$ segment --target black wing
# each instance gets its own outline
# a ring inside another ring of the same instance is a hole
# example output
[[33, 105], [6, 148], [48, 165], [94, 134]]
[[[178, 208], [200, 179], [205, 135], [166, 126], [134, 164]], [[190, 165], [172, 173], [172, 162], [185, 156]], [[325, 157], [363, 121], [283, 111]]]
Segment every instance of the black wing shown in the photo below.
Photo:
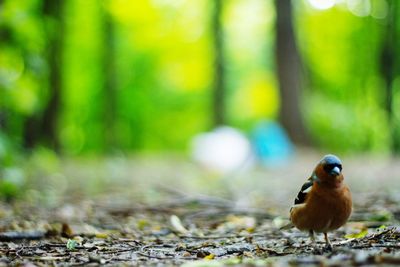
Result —
[[313, 184], [313, 181], [311, 177], [310, 179], [305, 182], [301, 188], [294, 202], [296, 206], [296, 204], [300, 204], [304, 203], [308, 192], [310, 191]]

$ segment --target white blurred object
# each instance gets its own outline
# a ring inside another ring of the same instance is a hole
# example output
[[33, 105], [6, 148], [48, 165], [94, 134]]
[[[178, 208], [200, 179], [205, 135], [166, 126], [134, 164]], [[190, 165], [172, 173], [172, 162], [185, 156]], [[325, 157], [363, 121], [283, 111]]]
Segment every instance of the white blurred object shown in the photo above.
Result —
[[253, 162], [253, 154], [250, 142], [244, 134], [233, 128], [225, 126], [217, 128], [211, 132], [201, 133], [195, 136], [192, 141], [192, 156], [194, 160], [209, 169], [225, 174], [251, 166]]

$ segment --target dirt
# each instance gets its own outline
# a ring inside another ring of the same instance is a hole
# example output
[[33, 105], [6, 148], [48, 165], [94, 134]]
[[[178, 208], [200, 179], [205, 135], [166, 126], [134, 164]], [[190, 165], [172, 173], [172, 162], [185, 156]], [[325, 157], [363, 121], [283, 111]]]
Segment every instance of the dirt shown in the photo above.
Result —
[[[37, 199], [30, 196], [12, 203], [3, 203], [0, 207], [0, 265], [29, 266], [123, 265], [132, 266], [144, 265], [161, 266], [165, 265], [204, 266], [371, 266], [400, 265], [400, 206], [398, 170], [399, 162], [382, 158], [357, 157], [344, 159], [344, 171], [354, 197], [354, 210], [350, 221], [343, 227], [329, 234], [333, 245], [333, 251], [325, 249], [322, 235], [318, 237], [316, 244], [311, 244], [307, 234], [296, 229], [280, 229], [287, 224], [288, 209], [299, 187], [309, 173], [317, 159], [317, 155], [312, 154], [293, 160], [293, 165], [273, 168], [260, 167], [227, 175], [218, 175], [200, 168], [187, 161], [165, 160], [136, 160], [119, 159], [103, 163], [62, 162], [56, 177], [66, 177], [66, 181], [55, 180], [50, 173], [36, 172], [30, 191], [43, 193], [44, 188], [52, 188], [57, 192]], [[95, 183], [100, 183], [99, 189], [93, 190]]]

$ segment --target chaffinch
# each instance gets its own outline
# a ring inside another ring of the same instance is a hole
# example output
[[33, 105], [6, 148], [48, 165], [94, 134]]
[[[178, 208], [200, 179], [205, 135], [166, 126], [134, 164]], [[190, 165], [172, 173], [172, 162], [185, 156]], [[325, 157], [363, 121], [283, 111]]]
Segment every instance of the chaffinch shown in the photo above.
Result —
[[320, 233], [324, 233], [327, 249], [333, 249], [328, 237], [327, 232], [337, 229], [346, 223], [351, 213], [352, 207], [352, 200], [350, 190], [343, 182], [344, 178], [342, 172], [342, 164], [339, 158], [333, 155], [326, 155], [316, 166], [311, 176], [303, 185], [295, 200], [295, 205], [290, 208], [290, 218], [292, 223], [300, 230], [309, 232], [311, 240], [314, 244], [314, 232]]

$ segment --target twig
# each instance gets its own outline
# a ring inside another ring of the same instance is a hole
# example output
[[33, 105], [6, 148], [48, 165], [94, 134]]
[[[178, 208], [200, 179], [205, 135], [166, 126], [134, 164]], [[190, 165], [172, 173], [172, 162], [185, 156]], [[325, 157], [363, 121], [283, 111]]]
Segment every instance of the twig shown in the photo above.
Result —
[[393, 232], [396, 228], [392, 227], [388, 227], [388, 228], [382, 231], [383, 232], [376, 233], [366, 238], [369, 240], [372, 239], [375, 239], [389, 232]]
[[140, 248], [140, 251], [135, 252], [139, 255], [144, 256], [149, 258], [153, 258], [163, 260], [169, 259], [182, 260], [191, 260], [198, 259], [195, 257], [184, 257], [166, 256], [159, 256], [148, 254], [146, 253], [148, 248], [152, 248], [150, 247], [157, 248], [175, 248], [175, 246], [167, 244], [162, 244], [164, 245], [150, 245], [142, 246], [144, 247]]
[[377, 247], [392, 248], [400, 248], [400, 244], [398, 243], [396, 244], [371, 244], [371, 247]]
[[134, 247], [130, 247], [130, 248], [123, 249], [111, 250], [104, 251], [100, 250], [98, 250], [98, 254], [115, 254], [120, 253], [133, 251], [131, 252], [137, 252]]
[[158, 259], [161, 260], [172, 259], [176, 258], [172, 256], [166, 256], [168, 257], [164, 256], [163, 257], [159, 256], [156, 256], [144, 253], [144, 252], [137, 251], [136, 254], [150, 258]]
[[24, 240], [22, 239], [29, 240], [36, 240], [41, 239], [45, 237], [45, 232], [41, 231], [25, 231], [23, 232], [12, 231], [8, 232], [1, 232], [0, 235], [0, 241], [5, 242], [20, 240]]

